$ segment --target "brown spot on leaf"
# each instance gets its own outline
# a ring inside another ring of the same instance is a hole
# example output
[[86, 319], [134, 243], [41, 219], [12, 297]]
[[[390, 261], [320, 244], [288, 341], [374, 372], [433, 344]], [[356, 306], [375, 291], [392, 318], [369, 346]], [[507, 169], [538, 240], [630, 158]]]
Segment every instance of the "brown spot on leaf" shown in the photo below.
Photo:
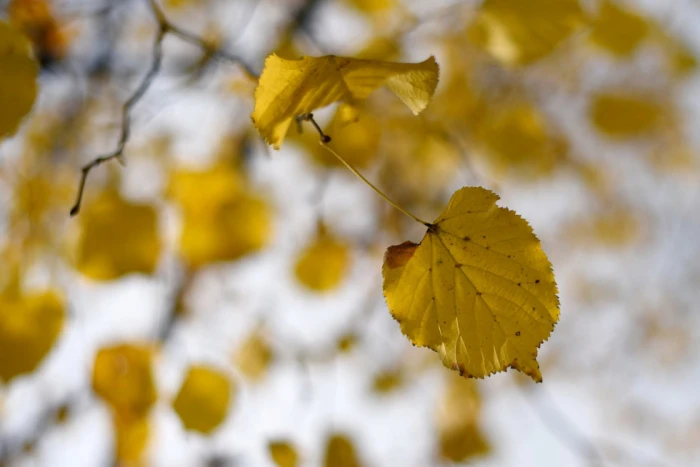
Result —
[[394, 268], [403, 267], [411, 258], [419, 245], [415, 243], [408, 241], [398, 245], [391, 246], [386, 250], [384, 261], [389, 268]]
[[520, 331], [517, 331], [515, 334], [516, 337], [519, 337], [521, 335]]

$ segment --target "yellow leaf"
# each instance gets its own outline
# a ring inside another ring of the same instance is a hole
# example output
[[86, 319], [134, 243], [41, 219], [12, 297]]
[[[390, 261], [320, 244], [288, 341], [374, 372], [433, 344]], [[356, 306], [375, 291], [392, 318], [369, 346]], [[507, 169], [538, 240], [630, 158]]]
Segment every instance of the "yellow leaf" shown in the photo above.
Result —
[[293, 445], [286, 441], [272, 441], [268, 443], [268, 450], [273, 460], [278, 467], [296, 467], [298, 464], [298, 456]]
[[531, 228], [526, 221], [510, 210], [496, 206], [497, 195], [481, 187], [467, 187], [459, 190], [453, 195], [446, 209], [430, 227], [419, 245], [409, 242], [390, 247], [385, 255], [383, 271], [385, 297], [392, 316], [400, 323], [402, 331], [414, 345], [428, 347], [439, 353], [444, 365], [468, 377], [482, 378], [496, 372], [512, 367], [527, 374], [539, 382], [542, 378], [536, 358], [539, 345], [547, 339], [559, 317], [559, 305], [552, 267]]
[[236, 355], [236, 360], [238, 368], [245, 377], [253, 381], [260, 381], [266, 374], [270, 364], [274, 356], [269, 344], [263, 335], [259, 331], [255, 331], [247, 338], [239, 349]]
[[501, 62], [513, 65], [528, 65], [548, 55], [584, 24], [585, 17], [578, 0], [486, 0], [482, 5], [476, 21], [469, 33], [473, 40]]
[[404, 376], [402, 371], [398, 369], [391, 369], [389, 370], [381, 371], [374, 376], [372, 387], [373, 391], [379, 394], [388, 394], [400, 388], [404, 383]]
[[22, 295], [6, 291], [0, 294], [0, 357], [0, 381], [7, 383], [17, 376], [34, 371], [53, 347], [63, 327], [65, 315], [63, 301], [52, 291]]
[[146, 465], [142, 460], [143, 454], [147, 446], [150, 435], [150, 427], [147, 415], [133, 416], [134, 415], [113, 412], [113, 422], [116, 440], [115, 454], [120, 466], [137, 466]]
[[219, 426], [227, 416], [232, 396], [232, 385], [226, 376], [217, 370], [204, 366], [192, 366], [189, 370], [181, 387], [172, 405], [186, 429], [196, 431], [205, 434], [209, 434]]
[[37, 93], [37, 85], [36, 81], [39, 68], [37, 63], [32, 55], [30, 43], [21, 33], [0, 19], [0, 108], [0, 140], [15, 133], [19, 126], [21, 121], [32, 109]]
[[155, 402], [157, 397], [151, 369], [152, 351], [151, 347], [145, 345], [131, 344], [122, 344], [100, 349], [96, 356], [93, 371], [92, 385], [94, 392], [100, 396], [113, 410], [123, 417], [139, 417], [147, 414]]
[[601, 132], [609, 137], [618, 139], [629, 138], [652, 132], [661, 126], [664, 109], [660, 103], [645, 96], [628, 93], [621, 93], [601, 92], [594, 96], [591, 106], [590, 116], [595, 127]]
[[80, 217], [82, 232], [77, 254], [77, 269], [87, 276], [97, 280], [112, 280], [131, 273], [139, 273], [150, 274], [154, 272], [160, 255], [161, 243], [158, 233], [157, 214], [151, 205], [132, 203], [123, 199], [116, 191], [109, 189], [83, 210]]
[[649, 24], [645, 19], [635, 13], [622, 8], [610, 1], [605, 1], [601, 6], [597, 17], [593, 23], [590, 38], [593, 43], [610, 54], [620, 57], [626, 57], [632, 55], [649, 33]]
[[418, 64], [399, 63], [356, 59], [333, 56], [305, 57], [299, 60], [286, 60], [273, 54], [267, 58], [255, 95], [255, 107], [251, 117], [257, 129], [268, 143], [279, 149], [290, 125], [295, 117], [338, 101], [350, 103], [367, 98], [371, 93], [382, 85], [387, 85], [416, 115], [426, 108], [437, 86], [439, 70], [434, 56]]
[[321, 232], [301, 253], [296, 263], [295, 274], [298, 281], [309, 289], [318, 292], [326, 292], [338, 287], [347, 274], [350, 261], [350, 251], [348, 245], [326, 232]]
[[481, 407], [481, 401], [475, 381], [457, 377], [451, 375], [447, 390], [442, 398], [438, 407], [437, 422], [441, 456], [453, 462], [463, 462], [473, 457], [489, 453], [490, 446], [482, 434], [478, 424]]
[[169, 193], [182, 208], [183, 224], [179, 242], [180, 253], [191, 267], [199, 267], [209, 263], [235, 260], [245, 255], [259, 250], [264, 247], [270, 236], [272, 212], [266, 201], [246, 187], [237, 172], [230, 167], [222, 165], [205, 171], [191, 172], [180, 172], [173, 174], [169, 187]]
[[351, 441], [347, 436], [339, 434], [333, 434], [328, 440], [324, 460], [324, 467], [358, 467], [361, 465], [357, 457], [354, 446]]

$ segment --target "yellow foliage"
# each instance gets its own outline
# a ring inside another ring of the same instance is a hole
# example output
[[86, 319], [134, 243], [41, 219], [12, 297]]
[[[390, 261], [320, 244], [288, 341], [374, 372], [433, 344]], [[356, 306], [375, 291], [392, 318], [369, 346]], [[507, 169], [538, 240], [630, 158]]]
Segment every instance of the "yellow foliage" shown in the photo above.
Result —
[[368, 14], [374, 14], [378, 13], [383, 12], [394, 7], [395, 5], [395, 0], [346, 0], [348, 4], [354, 7], [359, 10]]
[[143, 454], [147, 446], [150, 435], [150, 427], [147, 415], [136, 416], [114, 412], [112, 416], [116, 439], [115, 454], [120, 466], [137, 466], [146, 465], [142, 460]]
[[594, 96], [591, 105], [590, 116], [595, 127], [601, 132], [609, 137], [619, 139], [635, 137], [657, 130], [661, 125], [665, 110], [660, 103], [645, 96], [626, 93], [600, 92]]
[[324, 467], [358, 467], [361, 465], [359, 461], [353, 445], [351, 441], [347, 436], [339, 434], [334, 434], [328, 439], [325, 453], [324, 462]]
[[583, 25], [586, 19], [578, 0], [485, 0], [480, 9], [476, 22], [472, 25], [469, 34], [473, 41], [485, 49], [498, 60], [508, 65], [528, 65], [548, 55]]
[[520, 103], [500, 110], [491, 110], [482, 115], [474, 125], [475, 138], [484, 145], [488, 153], [496, 164], [505, 167], [516, 166], [520, 171], [525, 170], [533, 172], [549, 172], [554, 168], [557, 162], [563, 158], [564, 144], [550, 135], [543, 117], [534, 106], [524, 103]]
[[445, 210], [430, 227], [420, 245], [408, 242], [389, 248], [385, 256], [383, 271], [385, 297], [392, 316], [400, 323], [402, 331], [414, 345], [428, 347], [439, 353], [444, 365], [468, 377], [482, 378], [496, 372], [512, 367], [527, 374], [539, 382], [542, 378], [536, 358], [539, 345], [547, 339], [559, 317], [557, 290], [551, 265], [528, 223], [512, 211], [496, 206], [497, 195], [479, 186], [459, 189], [453, 196]]
[[152, 372], [152, 348], [146, 345], [134, 344], [121, 344], [100, 349], [95, 358], [93, 371], [92, 384], [93, 389], [120, 417], [137, 418], [147, 415], [157, 398]]
[[11, 22], [31, 39], [37, 49], [40, 56], [51, 58], [61, 58], [65, 55], [68, 44], [68, 36], [56, 20], [51, 0], [11, 0], [8, 6], [8, 12]]
[[450, 375], [447, 390], [442, 398], [438, 407], [437, 422], [441, 456], [453, 462], [463, 462], [473, 457], [486, 454], [491, 450], [479, 428], [478, 419], [481, 408], [481, 401], [475, 381]]
[[31, 46], [28, 40], [12, 26], [0, 19], [0, 71], [0, 115], [0, 140], [8, 136], [12, 136], [17, 130], [22, 120], [32, 109], [37, 93], [37, 78], [39, 67], [31, 52]]
[[235, 260], [245, 255], [259, 250], [264, 247], [269, 238], [272, 213], [267, 203], [245, 186], [238, 173], [232, 167], [221, 165], [205, 171], [193, 172], [177, 172], [172, 175], [168, 189], [169, 195], [182, 207], [183, 223], [179, 244], [180, 253], [192, 267], [199, 267], [212, 262]]
[[404, 377], [403, 372], [398, 369], [392, 369], [379, 372], [374, 377], [372, 387], [373, 391], [379, 394], [388, 394], [400, 388], [404, 383]]
[[181, 387], [172, 405], [183, 425], [188, 430], [197, 431], [204, 434], [209, 434], [219, 426], [226, 418], [231, 402], [233, 387], [226, 375], [215, 369], [204, 366], [192, 366], [189, 370]]
[[608, 0], [600, 6], [600, 10], [593, 23], [590, 38], [593, 43], [610, 54], [620, 57], [626, 57], [633, 54], [648, 35], [650, 28], [648, 23], [645, 19], [633, 12], [625, 9]]
[[243, 375], [247, 378], [253, 381], [259, 381], [266, 375], [270, 364], [274, 357], [273, 351], [264, 336], [260, 332], [255, 331], [247, 338], [238, 350], [236, 357], [237, 366]]
[[251, 117], [259, 132], [275, 149], [279, 149], [290, 125], [296, 116], [304, 114], [338, 101], [349, 103], [365, 99], [380, 86], [385, 85], [392, 91], [416, 114], [426, 108], [437, 85], [439, 72], [437, 63], [433, 57], [416, 64], [398, 63], [347, 58], [334, 56], [314, 57], [304, 57], [299, 60], [286, 60], [273, 54], [267, 58], [255, 94], [255, 107]]
[[297, 453], [293, 445], [285, 441], [272, 441], [268, 443], [268, 450], [273, 460], [278, 467], [296, 467], [299, 461]]
[[21, 294], [10, 289], [0, 293], [0, 357], [0, 382], [8, 383], [17, 376], [34, 371], [53, 347], [63, 327], [65, 315], [63, 302], [55, 292], [50, 291], [28, 294]]
[[345, 277], [349, 268], [351, 258], [349, 245], [323, 230], [303, 250], [297, 260], [295, 267], [295, 275], [298, 281], [309, 289], [318, 292], [324, 292], [336, 289]]
[[122, 198], [117, 191], [110, 189], [103, 193], [92, 203], [85, 208], [80, 217], [82, 233], [78, 247], [76, 262], [77, 269], [88, 277], [98, 280], [111, 280], [133, 273], [150, 274], [154, 272], [160, 255], [161, 243], [158, 232], [157, 213], [151, 205], [132, 203]]

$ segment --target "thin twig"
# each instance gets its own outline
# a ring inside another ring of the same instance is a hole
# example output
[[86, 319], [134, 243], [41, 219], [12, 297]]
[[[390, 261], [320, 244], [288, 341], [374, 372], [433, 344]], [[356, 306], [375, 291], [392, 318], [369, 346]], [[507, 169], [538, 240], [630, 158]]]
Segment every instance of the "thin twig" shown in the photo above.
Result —
[[78, 214], [80, 210], [86, 182], [89, 174], [92, 169], [100, 165], [113, 159], [117, 159], [120, 163], [124, 164], [123, 153], [130, 136], [131, 130], [131, 112], [133, 107], [144, 95], [151, 85], [161, 68], [163, 55], [162, 52], [162, 43], [167, 31], [161, 24], [153, 46], [153, 57], [150, 68], [135, 91], [123, 106], [122, 111], [121, 134], [116, 149], [111, 153], [98, 157], [83, 167], [77, 198], [75, 204], [71, 210], [69, 215], [74, 216]]

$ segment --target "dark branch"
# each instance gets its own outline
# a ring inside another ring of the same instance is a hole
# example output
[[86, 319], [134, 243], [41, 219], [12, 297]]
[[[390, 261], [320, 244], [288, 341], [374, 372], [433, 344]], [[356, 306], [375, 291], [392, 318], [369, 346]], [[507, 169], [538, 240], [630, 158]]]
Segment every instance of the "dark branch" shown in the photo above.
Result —
[[331, 142], [331, 137], [323, 132], [323, 131], [313, 117], [313, 113], [305, 113], [307, 114], [302, 114], [297, 117], [297, 121], [307, 121], [311, 122], [314, 127], [319, 134], [322, 143], [327, 143]]

